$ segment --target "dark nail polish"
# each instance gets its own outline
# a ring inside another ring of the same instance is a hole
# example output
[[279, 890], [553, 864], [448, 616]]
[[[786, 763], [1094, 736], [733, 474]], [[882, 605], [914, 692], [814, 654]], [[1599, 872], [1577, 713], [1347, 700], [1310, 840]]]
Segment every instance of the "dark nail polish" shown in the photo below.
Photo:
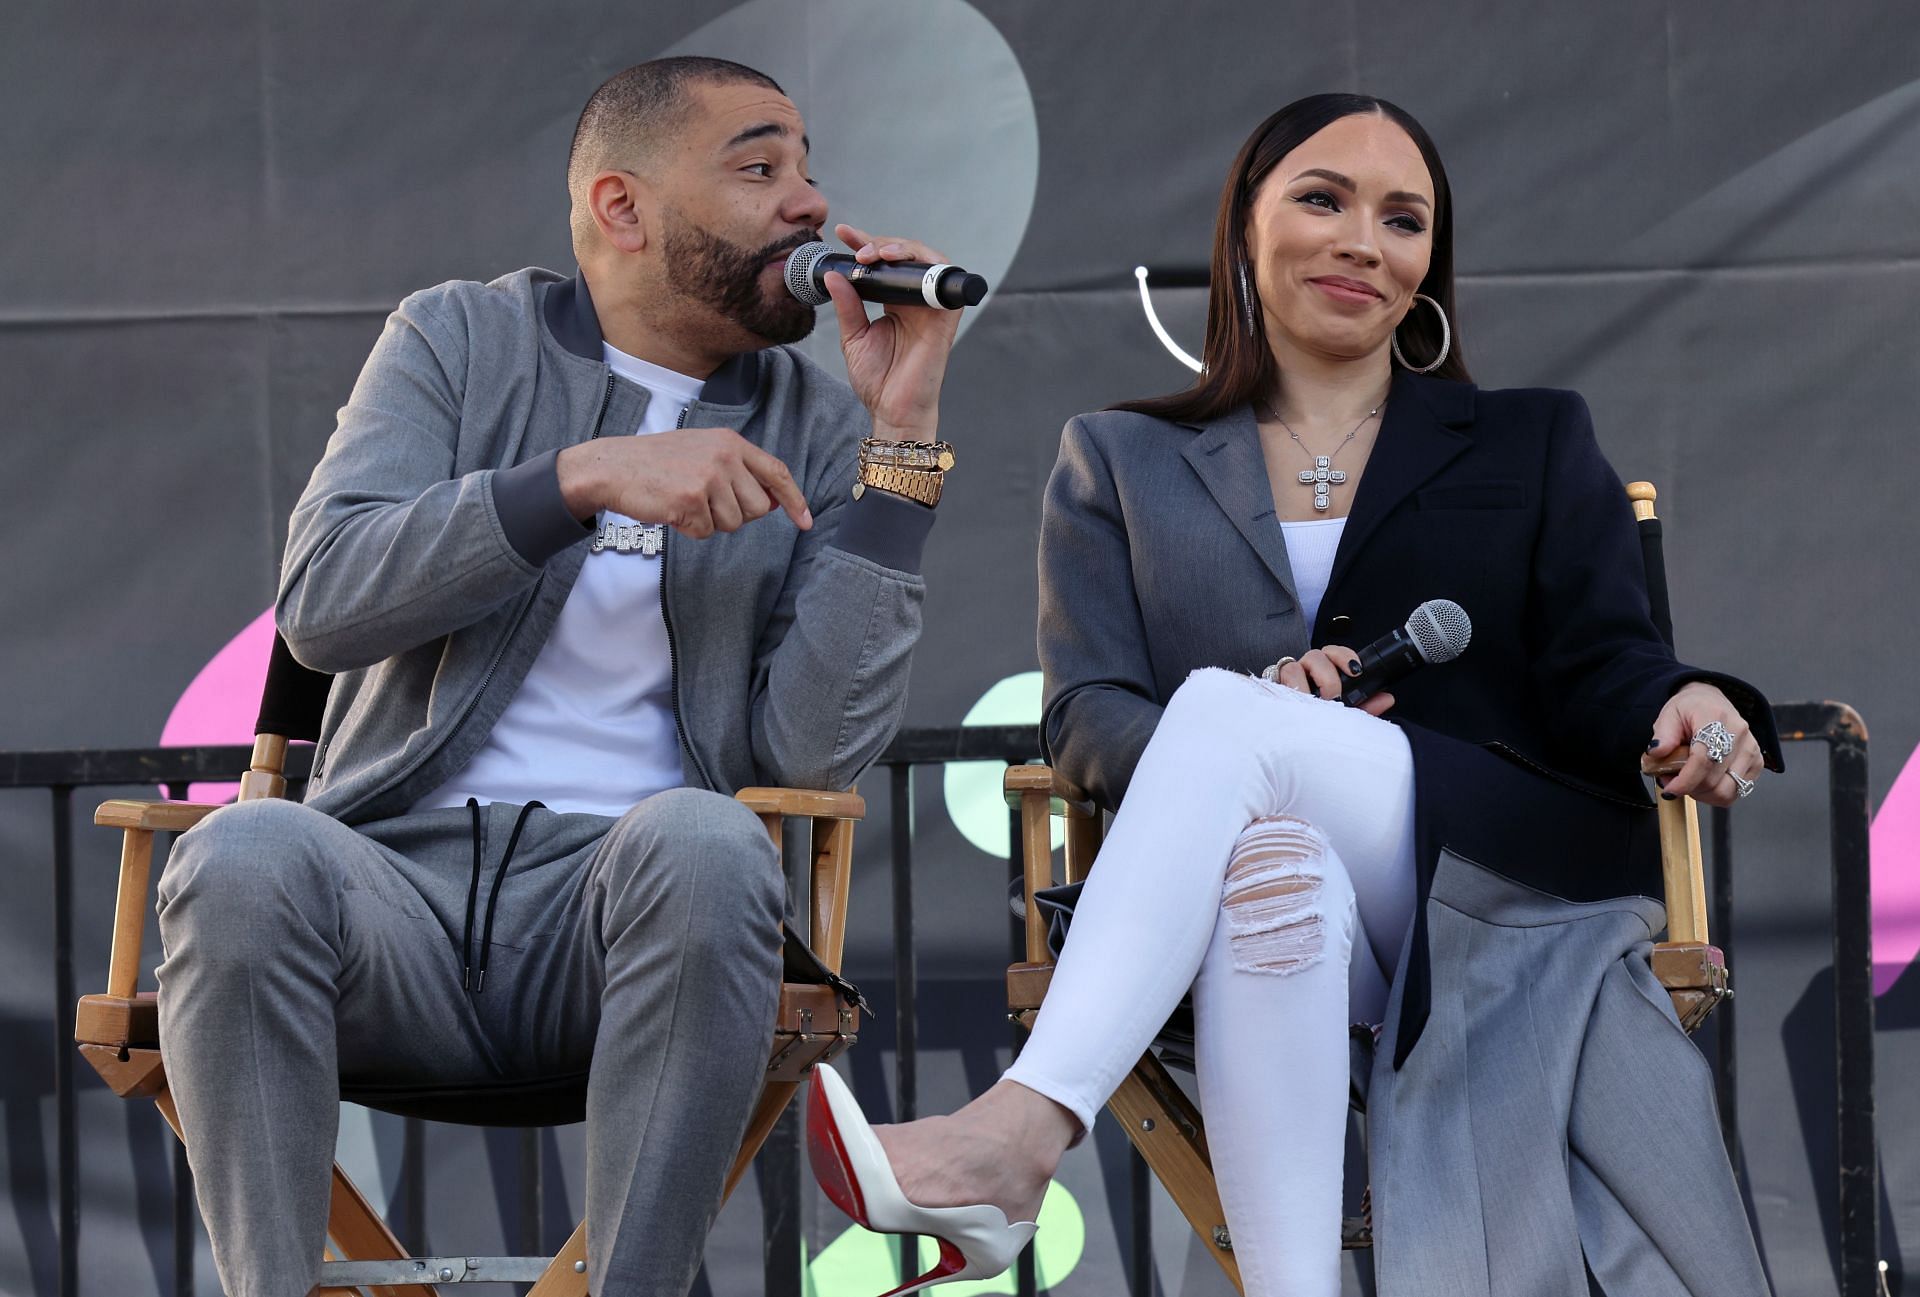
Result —
[[1358, 676], [1362, 670], [1362, 665], [1359, 659], [1355, 658], [1349, 662], [1346, 669], [1351, 676]]
[[1662, 791], [1661, 798], [1666, 801], [1672, 801], [1677, 800], [1676, 795]]
[[1657, 736], [1649, 739], [1646, 746], [1650, 750], [1654, 749], [1658, 744], [1658, 739]]

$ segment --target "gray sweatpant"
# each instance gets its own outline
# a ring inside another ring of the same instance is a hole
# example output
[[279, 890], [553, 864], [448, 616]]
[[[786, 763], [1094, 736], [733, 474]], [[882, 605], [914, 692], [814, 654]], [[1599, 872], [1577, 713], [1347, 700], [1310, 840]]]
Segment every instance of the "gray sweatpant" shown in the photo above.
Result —
[[[179, 839], [157, 891], [165, 960], [158, 970], [161, 1044], [220, 1278], [230, 1297], [300, 1297], [318, 1280], [341, 1083], [391, 1090], [587, 1073], [589, 1288], [608, 1297], [684, 1297], [695, 1275], [726, 1176], [762, 1082], [778, 993], [784, 890], [775, 852], [758, 818], [727, 796], [689, 789], [651, 796], [620, 819], [534, 810], [525, 823], [500, 889], [483, 987], [462, 990], [475, 838], [468, 808], [422, 812], [352, 828], [292, 802], [261, 800], [225, 807]], [[483, 806], [472, 950], [477, 964], [488, 897], [519, 806]]]

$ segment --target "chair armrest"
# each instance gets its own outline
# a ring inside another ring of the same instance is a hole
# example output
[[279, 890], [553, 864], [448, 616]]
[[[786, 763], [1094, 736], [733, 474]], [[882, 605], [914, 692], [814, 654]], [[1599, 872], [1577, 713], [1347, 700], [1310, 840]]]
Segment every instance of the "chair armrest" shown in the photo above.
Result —
[[132, 999], [141, 961], [141, 949], [145, 918], [151, 904], [148, 896], [154, 833], [190, 829], [219, 807], [207, 804], [137, 800], [108, 800], [95, 809], [95, 824], [123, 830], [123, 837], [107, 988], [108, 997]]
[[865, 817], [865, 801], [856, 791], [839, 792], [773, 787], [752, 787], [739, 790], [734, 798], [760, 817], [773, 839], [776, 851], [782, 850], [781, 826], [786, 816], [811, 819], [811, 871], [808, 944], [827, 967], [837, 973], [841, 965], [850, 885], [853, 825]]
[[[1709, 939], [1706, 909], [1698, 805], [1692, 797], [1684, 796], [1672, 801], [1662, 799], [1656, 803], [1663, 871], [1664, 897], [1668, 920], [1669, 943], [1705, 947]], [[1685, 766], [1687, 755], [1655, 762], [1642, 758], [1641, 772], [1648, 776], [1674, 776]]]
[[1093, 819], [1099, 814], [1088, 794], [1049, 766], [1036, 764], [1009, 765], [1004, 776], [1003, 789], [1008, 806], [1018, 810], [1024, 806], [1024, 794], [1043, 793], [1048, 797], [1050, 815], [1073, 819]]
[[854, 821], [863, 820], [865, 812], [865, 800], [856, 792], [837, 792], [771, 787], [752, 787], [739, 790], [734, 798], [761, 816], [774, 815]]
[[1085, 792], [1050, 767], [1042, 764], [1009, 765], [1002, 780], [1006, 803], [1020, 814], [1026, 916], [1025, 946], [1028, 967], [1050, 963], [1045, 929], [1034, 894], [1052, 883], [1052, 816], [1066, 819], [1065, 863], [1068, 882], [1082, 880], [1098, 848], [1102, 823], [1099, 811]]
[[183, 831], [192, 827], [220, 807], [216, 805], [184, 802], [128, 800], [110, 800], [100, 804], [93, 817], [96, 825], [126, 830]]

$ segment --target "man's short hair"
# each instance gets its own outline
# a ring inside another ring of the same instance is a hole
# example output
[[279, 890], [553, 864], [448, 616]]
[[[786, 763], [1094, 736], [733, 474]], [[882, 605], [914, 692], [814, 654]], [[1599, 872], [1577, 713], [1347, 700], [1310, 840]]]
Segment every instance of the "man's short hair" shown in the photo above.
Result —
[[611, 166], [631, 169], [645, 163], [656, 149], [684, 123], [694, 103], [688, 90], [696, 84], [754, 83], [784, 94], [778, 83], [765, 74], [737, 62], [701, 56], [681, 56], [652, 60], [619, 72], [600, 86], [587, 101], [574, 132], [568, 160], [568, 186], [577, 198], [580, 186], [598, 172]]

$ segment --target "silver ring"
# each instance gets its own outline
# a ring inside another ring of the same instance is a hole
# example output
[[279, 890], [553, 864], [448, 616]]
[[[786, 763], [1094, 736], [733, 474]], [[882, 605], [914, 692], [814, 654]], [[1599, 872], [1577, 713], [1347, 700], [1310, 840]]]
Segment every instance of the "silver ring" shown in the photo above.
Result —
[[1731, 754], [1734, 747], [1734, 738], [1720, 721], [1709, 721], [1696, 732], [1690, 743], [1703, 745], [1710, 762], [1717, 765], [1723, 764]]
[[1289, 655], [1281, 658], [1261, 671], [1261, 679], [1271, 683], [1278, 683], [1279, 673], [1284, 666], [1296, 662], [1296, 658]]
[[1751, 795], [1757, 786], [1757, 781], [1745, 779], [1730, 769], [1726, 772], [1736, 785], [1738, 798], [1743, 799]]

